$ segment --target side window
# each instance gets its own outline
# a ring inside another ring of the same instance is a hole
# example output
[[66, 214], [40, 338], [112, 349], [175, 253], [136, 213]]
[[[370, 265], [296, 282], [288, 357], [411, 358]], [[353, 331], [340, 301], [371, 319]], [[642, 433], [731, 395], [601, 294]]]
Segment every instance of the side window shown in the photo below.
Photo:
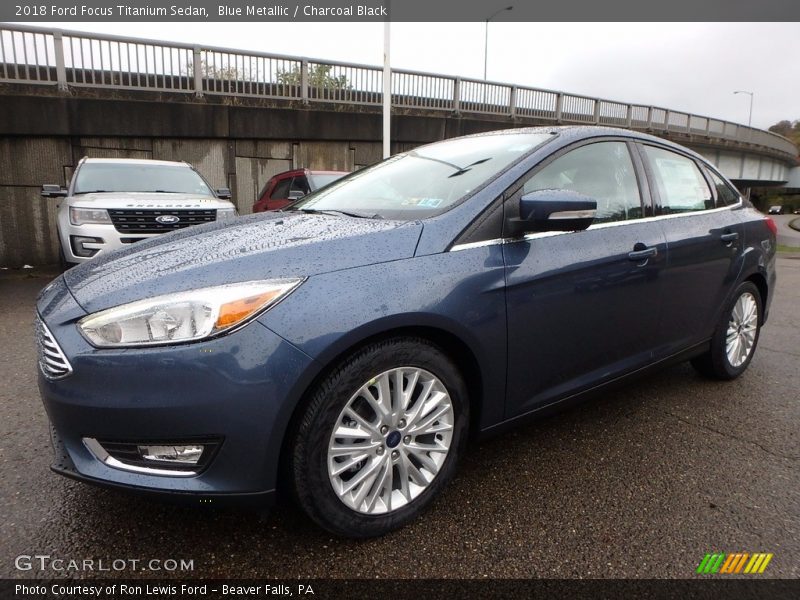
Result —
[[287, 199], [289, 195], [289, 190], [292, 180], [291, 178], [287, 178], [282, 180], [278, 182], [272, 193], [270, 197], [272, 199]]
[[659, 193], [662, 211], [667, 214], [700, 211], [715, 207], [710, 188], [695, 162], [691, 159], [671, 151], [652, 146], [644, 145], [645, 153], [650, 163], [655, 176], [655, 182]]
[[523, 193], [548, 189], [564, 189], [578, 192], [592, 198], [597, 201], [596, 223], [639, 218], [643, 215], [639, 190], [634, 168], [626, 143], [622, 142], [599, 142], [583, 146], [569, 152], [558, 158], [540, 170], [524, 184]]
[[309, 186], [307, 180], [305, 176], [301, 176], [293, 178], [291, 186], [289, 190], [291, 192], [299, 192], [306, 196], [310, 191]]
[[739, 200], [739, 193], [733, 189], [718, 175], [713, 171], [707, 168], [707, 170], [716, 189], [717, 195], [717, 200], [716, 207], [719, 208], [732, 205], [737, 204]]

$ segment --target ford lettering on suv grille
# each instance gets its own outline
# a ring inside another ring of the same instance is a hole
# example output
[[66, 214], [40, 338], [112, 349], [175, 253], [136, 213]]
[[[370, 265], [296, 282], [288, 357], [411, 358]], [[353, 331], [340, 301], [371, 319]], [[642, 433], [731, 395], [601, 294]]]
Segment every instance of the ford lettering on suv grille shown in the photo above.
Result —
[[164, 233], [194, 225], [216, 221], [216, 209], [108, 209], [108, 213], [116, 230], [122, 233], [137, 234], [153, 234]]
[[45, 376], [50, 379], [60, 379], [69, 375], [73, 372], [71, 365], [47, 327], [37, 314], [35, 326], [40, 369]]

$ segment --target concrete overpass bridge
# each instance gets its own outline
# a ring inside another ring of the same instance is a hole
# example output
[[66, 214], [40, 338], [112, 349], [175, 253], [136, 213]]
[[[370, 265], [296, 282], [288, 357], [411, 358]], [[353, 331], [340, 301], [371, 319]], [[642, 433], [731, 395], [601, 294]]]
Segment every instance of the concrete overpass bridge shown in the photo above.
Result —
[[[100, 156], [186, 160], [194, 164], [216, 187], [229, 186], [241, 213], [247, 213], [260, 188], [272, 174], [297, 166], [350, 170], [379, 161], [381, 154], [381, 109], [383, 84], [381, 67], [138, 39], [0, 24], [0, 267], [56, 261], [55, 202], [38, 197], [41, 183], [66, 183], [81, 156]], [[798, 150], [789, 140], [773, 133], [714, 118], [653, 106], [639, 105], [517, 85], [402, 70], [392, 70], [392, 152], [449, 137], [500, 128], [555, 124], [596, 124], [642, 130], [689, 146], [708, 158], [741, 187], [785, 184]]]

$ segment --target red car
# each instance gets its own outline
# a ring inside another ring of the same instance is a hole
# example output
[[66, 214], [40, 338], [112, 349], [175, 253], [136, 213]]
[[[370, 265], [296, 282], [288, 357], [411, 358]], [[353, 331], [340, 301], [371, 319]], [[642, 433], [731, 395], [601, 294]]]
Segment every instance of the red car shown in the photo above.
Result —
[[306, 195], [335, 181], [349, 173], [341, 171], [314, 171], [307, 169], [297, 169], [276, 174], [268, 181], [262, 189], [257, 200], [253, 206], [253, 213], [280, 209], [290, 205]]

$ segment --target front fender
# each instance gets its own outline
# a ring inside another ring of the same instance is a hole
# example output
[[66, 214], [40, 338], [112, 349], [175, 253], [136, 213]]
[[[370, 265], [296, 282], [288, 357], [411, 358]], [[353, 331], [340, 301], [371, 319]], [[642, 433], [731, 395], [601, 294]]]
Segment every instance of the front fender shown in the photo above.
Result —
[[424, 256], [377, 265], [372, 265], [311, 277], [285, 300], [262, 316], [260, 322], [314, 359], [314, 365], [322, 371], [370, 338], [401, 329], [422, 328], [440, 331], [456, 338], [470, 350], [480, 368], [482, 398], [488, 399], [481, 408], [481, 429], [503, 419], [505, 395], [506, 321], [503, 264], [499, 246]]

